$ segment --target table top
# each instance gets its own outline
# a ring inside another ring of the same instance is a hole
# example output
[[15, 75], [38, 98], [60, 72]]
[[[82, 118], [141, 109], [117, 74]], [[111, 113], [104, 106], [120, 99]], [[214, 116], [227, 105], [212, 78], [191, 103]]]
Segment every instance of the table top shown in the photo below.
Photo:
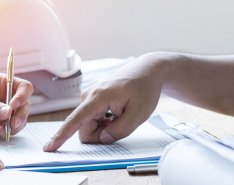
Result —
[[[209, 111], [199, 108], [180, 102], [168, 97], [162, 96], [160, 100], [156, 109], [157, 112], [169, 112], [173, 114], [177, 118], [182, 121], [192, 123], [198, 125], [217, 136], [221, 136], [228, 133], [234, 135], [234, 117], [227, 116]], [[139, 185], [160, 185], [159, 178], [157, 174], [133, 175], [129, 175], [125, 169], [118, 170], [106, 170], [83, 172], [78, 172], [72, 173], [75, 175], [80, 174], [88, 176], [89, 180], [89, 184], [102, 185], [110, 184], [115, 185]], [[60, 111], [56, 112], [43, 114], [39, 115], [30, 116], [28, 122], [43, 121], [62, 121], [72, 112], [72, 108], [68, 110]]]

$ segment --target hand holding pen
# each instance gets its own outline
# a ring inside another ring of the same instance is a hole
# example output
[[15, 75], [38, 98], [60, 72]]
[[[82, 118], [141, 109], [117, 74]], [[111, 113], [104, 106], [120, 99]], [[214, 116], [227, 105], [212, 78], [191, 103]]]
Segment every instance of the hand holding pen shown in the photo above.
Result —
[[[12, 69], [14, 60], [13, 55], [13, 51], [14, 50], [10, 49], [8, 60], [8, 74], [6, 75], [2, 73], [0, 73], [0, 136], [4, 136], [5, 134], [7, 140], [9, 139], [10, 135], [13, 135], [17, 133], [25, 127], [29, 113], [30, 104], [28, 100], [31, 95], [33, 91], [33, 87], [31, 83], [25, 80], [15, 77], [13, 77], [13, 68], [10, 72], [11, 67]], [[5, 127], [6, 123], [9, 123], [8, 128]], [[9, 94], [11, 90], [12, 93], [13, 94]], [[2, 102], [6, 102], [6, 104], [4, 103]]]

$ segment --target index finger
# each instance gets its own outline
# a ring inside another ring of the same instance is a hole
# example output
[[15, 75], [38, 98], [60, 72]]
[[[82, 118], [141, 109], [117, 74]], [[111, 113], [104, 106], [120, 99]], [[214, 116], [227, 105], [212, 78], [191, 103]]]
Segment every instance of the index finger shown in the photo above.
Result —
[[25, 104], [30, 96], [32, 95], [33, 91], [33, 85], [28, 81], [18, 78], [14, 78], [14, 89], [15, 93], [12, 98], [10, 102], [12, 109], [15, 109]]
[[93, 121], [99, 114], [104, 114], [108, 109], [108, 105], [102, 101], [102, 105], [101, 105], [94, 99], [89, 100], [82, 102], [66, 119], [64, 124], [54, 136], [43, 148], [43, 150], [47, 152], [51, 152], [56, 150], [66, 142], [81, 126], [81, 125], [86, 124]]

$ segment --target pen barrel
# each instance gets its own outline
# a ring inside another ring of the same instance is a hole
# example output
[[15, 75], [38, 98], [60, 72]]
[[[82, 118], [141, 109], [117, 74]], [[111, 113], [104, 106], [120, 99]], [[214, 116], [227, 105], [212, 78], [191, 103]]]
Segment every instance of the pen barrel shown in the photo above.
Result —
[[10, 119], [8, 119], [7, 121], [6, 119], [5, 128], [5, 133], [8, 134], [11, 132]]
[[139, 165], [135, 166], [135, 173], [150, 173], [155, 172], [153, 173], [157, 172], [158, 168], [158, 165], [156, 164], [152, 164], [154, 165]]
[[6, 99], [6, 103], [8, 106], [12, 97], [12, 92], [13, 84], [9, 82], [7, 82], [7, 86]]
[[[6, 89], [7, 87], [6, 92], [6, 104], [9, 105], [10, 103], [10, 101], [12, 97], [12, 91], [13, 85], [11, 81], [8, 81], [7, 84]], [[5, 129], [6, 141], [9, 142], [11, 130], [11, 128], [10, 123], [11, 119], [10, 117], [7, 121], [6, 119]]]
[[147, 173], [156, 173], [158, 169], [158, 164], [138, 164], [140, 165], [128, 166], [127, 169], [130, 174], [134, 174]]

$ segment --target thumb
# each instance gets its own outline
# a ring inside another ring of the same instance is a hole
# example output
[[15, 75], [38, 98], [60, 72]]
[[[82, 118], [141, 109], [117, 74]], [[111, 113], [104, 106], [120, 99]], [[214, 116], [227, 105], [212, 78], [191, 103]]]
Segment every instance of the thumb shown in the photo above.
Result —
[[110, 124], [104, 128], [100, 135], [100, 142], [104, 144], [110, 144], [118, 140], [126, 137], [130, 134], [136, 129], [139, 124], [138, 125], [136, 121], [134, 121], [136, 116], [133, 112], [131, 113], [124, 112], [120, 117], [111, 124]]

